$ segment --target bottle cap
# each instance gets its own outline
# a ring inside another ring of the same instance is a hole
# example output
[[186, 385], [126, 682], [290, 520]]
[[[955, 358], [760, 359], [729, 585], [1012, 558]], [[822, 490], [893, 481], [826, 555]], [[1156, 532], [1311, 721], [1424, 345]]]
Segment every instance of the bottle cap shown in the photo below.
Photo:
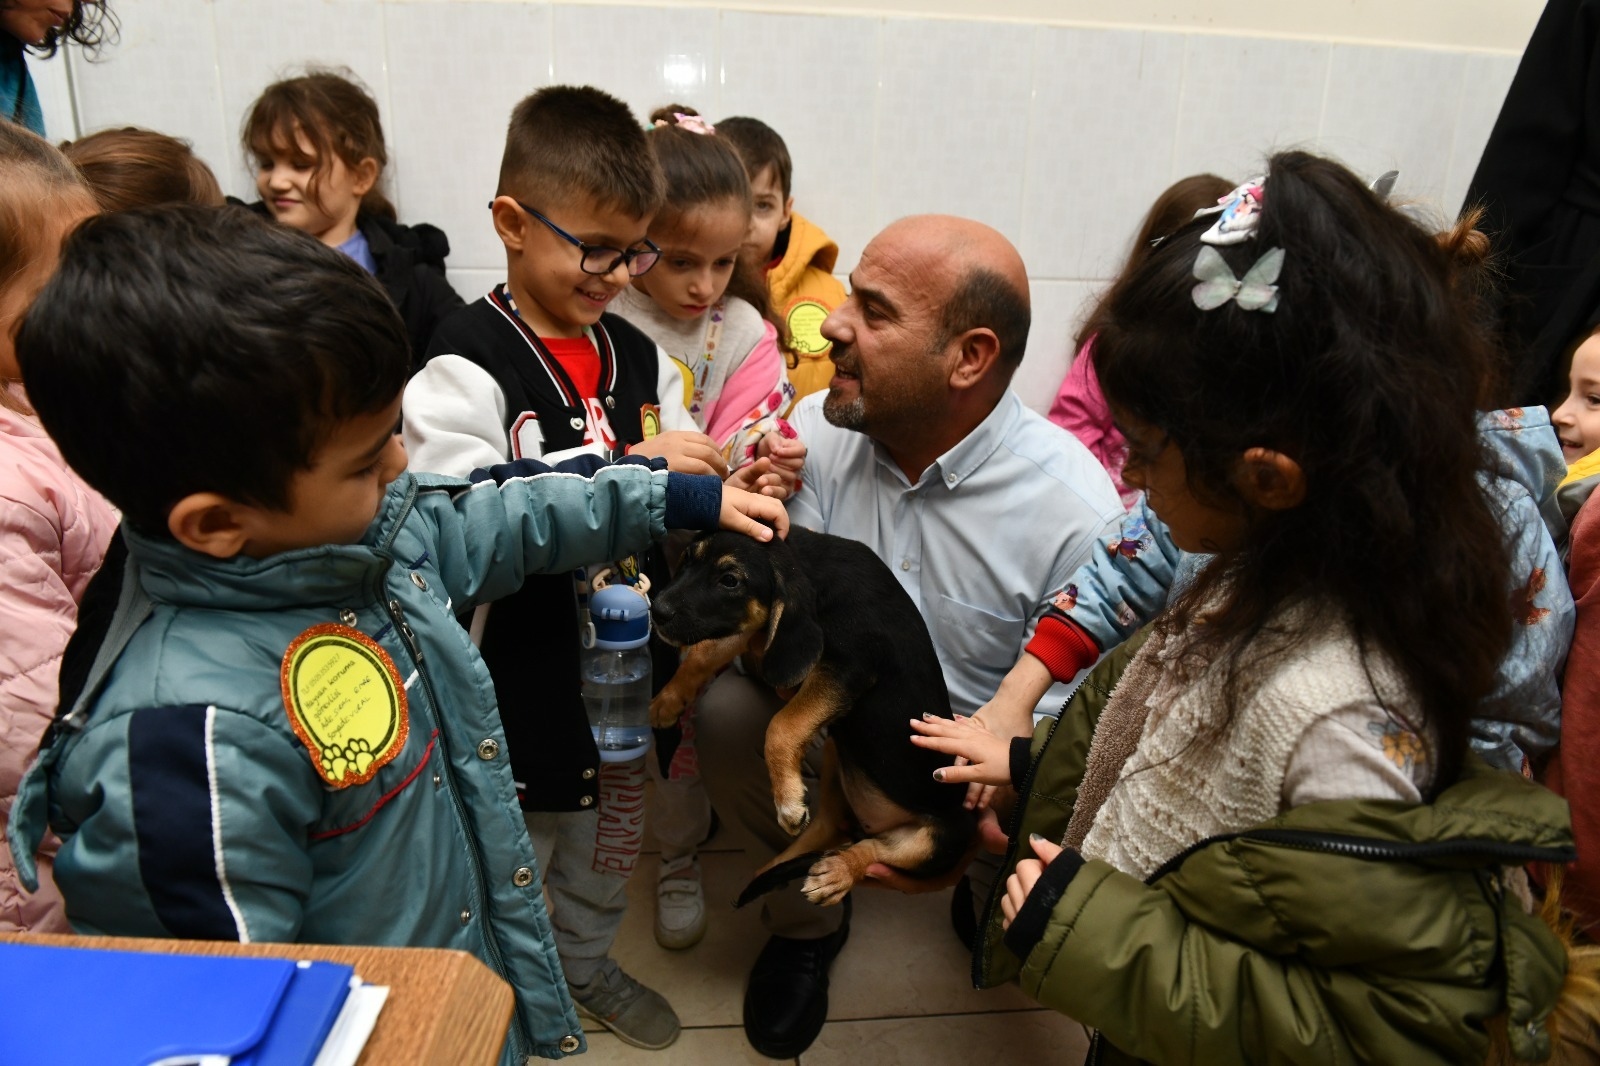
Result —
[[589, 601], [590, 618], [594, 629], [594, 647], [606, 650], [622, 650], [641, 646], [648, 641], [650, 627], [648, 602], [642, 594], [627, 585], [611, 585], [593, 592]]

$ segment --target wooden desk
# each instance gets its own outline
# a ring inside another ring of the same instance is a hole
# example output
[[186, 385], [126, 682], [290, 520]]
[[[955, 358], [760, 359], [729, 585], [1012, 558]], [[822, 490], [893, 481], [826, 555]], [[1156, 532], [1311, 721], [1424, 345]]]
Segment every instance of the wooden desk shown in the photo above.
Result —
[[360, 1058], [358, 1066], [492, 1066], [498, 1059], [513, 1012], [512, 988], [470, 954], [441, 949], [265, 943], [259, 944], [181, 940], [0, 933], [0, 940], [45, 945], [226, 956], [273, 957], [339, 962], [351, 965], [364, 981], [391, 989], [374, 1030]]

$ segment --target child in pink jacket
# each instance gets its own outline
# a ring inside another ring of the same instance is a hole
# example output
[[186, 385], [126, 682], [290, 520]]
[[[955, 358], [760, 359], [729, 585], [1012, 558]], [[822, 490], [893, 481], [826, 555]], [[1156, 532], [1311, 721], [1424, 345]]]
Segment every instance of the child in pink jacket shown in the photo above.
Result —
[[[95, 202], [73, 168], [48, 142], [16, 126], [0, 121], [0, 280], [0, 372], [0, 830], [4, 827], [22, 775], [56, 709], [58, 676], [63, 651], [76, 625], [79, 600], [99, 566], [119, 520], [115, 510], [66, 465], [53, 442], [33, 417], [21, 385], [13, 341], [18, 321], [53, 270], [63, 237], [75, 224], [95, 211]], [[69, 931], [61, 900], [49, 874], [56, 841], [50, 837], [39, 858], [40, 890], [30, 896], [19, 886], [12, 857], [0, 833], [0, 930]]]
[[[1112, 422], [1110, 410], [1100, 389], [1092, 359], [1093, 338], [1099, 327], [1100, 310], [1110, 292], [1102, 296], [1084, 323], [1076, 339], [1077, 353], [1047, 416], [1051, 421], [1073, 433], [1109, 473], [1126, 507], [1130, 507], [1138, 493], [1120, 479], [1127, 445]], [[1211, 207], [1233, 190], [1235, 184], [1212, 174], [1202, 174], [1183, 178], [1164, 191], [1150, 208], [1118, 277], [1127, 275], [1146, 258], [1153, 244], [1191, 220], [1197, 211]]]

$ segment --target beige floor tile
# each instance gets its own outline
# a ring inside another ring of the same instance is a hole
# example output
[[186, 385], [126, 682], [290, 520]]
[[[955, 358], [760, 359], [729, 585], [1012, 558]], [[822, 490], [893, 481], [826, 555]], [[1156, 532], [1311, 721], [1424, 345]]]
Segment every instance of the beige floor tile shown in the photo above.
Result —
[[976, 1063], [1025, 1064], [1081, 1062], [1087, 1050], [1087, 1039], [1082, 1026], [1054, 1012], [1036, 1009], [1030, 1011], [866, 1021], [829, 1022], [811, 1048], [800, 1056], [800, 1066], [931, 1066], [969, 1066]]
[[747, 1045], [741, 1029], [737, 1028], [686, 1029], [671, 1047], [658, 1051], [643, 1051], [627, 1045], [608, 1033], [592, 1034], [588, 1037], [589, 1050], [579, 1061], [586, 1066], [713, 1066], [776, 1066], [776, 1060], [764, 1058]]
[[883, 889], [864, 888], [856, 890], [851, 936], [831, 973], [830, 1018], [901, 1017], [938, 1014], [977, 1013], [1034, 1008], [1038, 1005], [1013, 985], [980, 992], [972, 988], [970, 975], [971, 957], [956, 938], [949, 918], [950, 890], [914, 896]]
[[[970, 984], [970, 957], [955, 938], [948, 919], [949, 891], [910, 897], [880, 888], [856, 891], [851, 937], [832, 971], [830, 1019], [901, 1017], [1029, 1009], [1037, 1006], [1013, 985], [978, 993]], [[629, 908], [612, 955], [631, 975], [666, 996], [685, 1026], [740, 1026], [743, 992], [749, 969], [766, 940], [755, 905], [736, 912], [730, 905], [748, 875], [749, 866], [741, 853], [704, 853], [701, 860], [706, 882], [709, 923], [706, 939], [691, 949], [672, 953], [657, 946], [652, 934], [656, 857], [643, 856], [629, 887]]]
[[668, 951], [656, 945], [653, 934], [655, 877], [659, 861], [653, 856], [642, 857], [629, 886], [629, 906], [612, 955], [626, 971], [667, 998], [685, 1026], [742, 1026], [743, 989], [750, 965], [766, 939], [756, 907], [735, 911], [730, 904], [744, 883], [748, 872], [742, 854], [702, 852], [701, 865], [706, 879], [708, 930], [704, 941], [684, 951]]

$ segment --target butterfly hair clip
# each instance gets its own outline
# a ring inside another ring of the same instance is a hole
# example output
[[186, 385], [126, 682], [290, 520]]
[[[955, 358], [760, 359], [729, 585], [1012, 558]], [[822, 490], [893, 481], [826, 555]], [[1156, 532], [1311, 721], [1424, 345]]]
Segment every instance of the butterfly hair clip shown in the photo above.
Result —
[[1242, 278], [1236, 277], [1217, 249], [1209, 245], [1201, 248], [1192, 272], [1198, 283], [1193, 287], [1192, 297], [1196, 306], [1204, 311], [1214, 310], [1232, 300], [1241, 310], [1274, 313], [1278, 306], [1279, 292], [1277, 283], [1284, 261], [1284, 249], [1275, 247], [1267, 251], [1248, 269]]

